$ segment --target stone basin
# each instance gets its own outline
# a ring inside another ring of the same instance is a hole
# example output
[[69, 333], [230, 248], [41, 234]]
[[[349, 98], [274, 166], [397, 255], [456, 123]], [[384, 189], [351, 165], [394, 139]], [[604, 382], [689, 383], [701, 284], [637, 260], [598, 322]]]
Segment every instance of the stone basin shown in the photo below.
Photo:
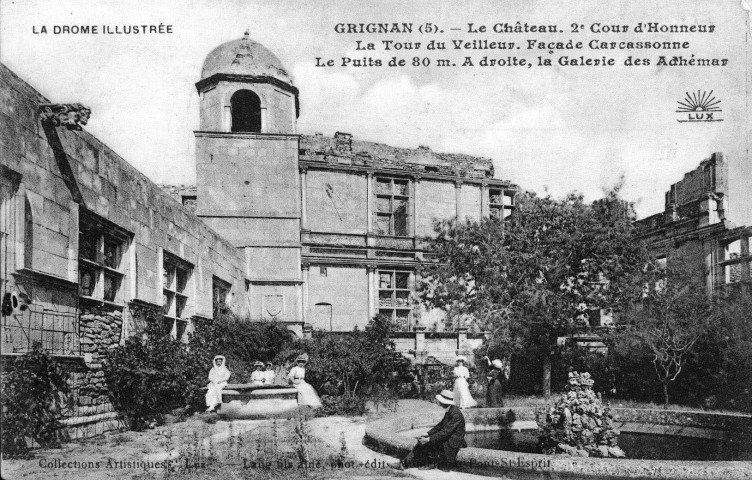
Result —
[[[469, 447], [461, 450], [457, 458], [459, 464], [467, 471], [493, 477], [520, 479], [560, 478], [573, 479], [680, 479], [684, 480], [739, 479], [752, 479], [752, 461], [729, 461], [618, 459], [548, 455], [483, 448]], [[752, 448], [752, 417], [746, 415], [660, 410], [613, 408], [617, 428], [621, 430], [692, 437], [741, 440], [748, 448]], [[439, 411], [419, 415], [412, 414], [394, 415], [367, 425], [364, 443], [375, 450], [397, 456], [404, 456], [416, 443], [415, 436], [439, 421], [444, 413]], [[464, 410], [468, 433], [495, 430], [532, 430], [535, 422], [535, 408], [484, 408]]]
[[298, 408], [297, 398], [298, 394], [296, 388], [278, 385], [228, 384], [222, 391], [222, 404], [218, 411], [218, 415], [223, 418], [234, 419], [242, 419], [265, 418], [276, 416], [286, 416], [295, 412]]

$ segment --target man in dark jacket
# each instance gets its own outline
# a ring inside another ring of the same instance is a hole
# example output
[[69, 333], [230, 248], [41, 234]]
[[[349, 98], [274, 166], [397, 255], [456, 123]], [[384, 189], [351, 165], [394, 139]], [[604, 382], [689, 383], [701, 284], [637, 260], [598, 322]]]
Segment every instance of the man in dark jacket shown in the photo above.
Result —
[[461, 410], [453, 403], [453, 392], [446, 390], [435, 396], [440, 405], [447, 410], [441, 422], [429, 430], [427, 435], [418, 438], [418, 443], [411, 451], [395, 468], [402, 469], [414, 467], [426, 466], [433, 457], [439, 468], [443, 470], [448, 470], [456, 467], [456, 458], [460, 449], [467, 447], [465, 440], [465, 420]]

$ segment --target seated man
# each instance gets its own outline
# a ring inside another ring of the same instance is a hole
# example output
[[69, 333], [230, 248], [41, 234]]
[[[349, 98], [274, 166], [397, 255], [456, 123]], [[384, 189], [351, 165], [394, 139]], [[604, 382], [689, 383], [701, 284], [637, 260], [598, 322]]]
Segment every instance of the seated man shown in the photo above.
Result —
[[446, 471], [456, 466], [456, 459], [459, 449], [467, 447], [465, 440], [465, 420], [461, 410], [453, 403], [453, 391], [443, 390], [436, 398], [440, 405], [446, 409], [443, 419], [435, 426], [429, 430], [427, 435], [418, 438], [418, 443], [405, 458], [392, 467], [399, 469], [426, 466], [429, 462], [429, 457], [435, 458], [439, 468]]

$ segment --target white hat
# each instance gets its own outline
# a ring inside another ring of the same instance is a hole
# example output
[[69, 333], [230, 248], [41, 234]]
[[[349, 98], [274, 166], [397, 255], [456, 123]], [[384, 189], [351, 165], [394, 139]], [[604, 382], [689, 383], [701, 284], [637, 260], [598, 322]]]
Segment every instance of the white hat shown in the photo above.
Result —
[[442, 392], [434, 397], [441, 403], [447, 405], [454, 405], [453, 396], [453, 392], [449, 390], [443, 390]]
[[497, 369], [501, 369], [503, 368], [503, 364], [501, 360], [497, 359], [496, 359], [492, 361], [492, 366]]
[[467, 360], [465, 356], [460, 356], [462, 355], [458, 356], [457, 355], [456, 361], [462, 361], [463, 363], [467, 363]]

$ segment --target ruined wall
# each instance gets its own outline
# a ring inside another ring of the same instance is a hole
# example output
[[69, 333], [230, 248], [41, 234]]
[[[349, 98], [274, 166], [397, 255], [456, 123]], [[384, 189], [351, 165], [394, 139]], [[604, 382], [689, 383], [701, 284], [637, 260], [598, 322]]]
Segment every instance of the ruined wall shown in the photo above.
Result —
[[300, 141], [300, 160], [336, 164], [361, 165], [378, 169], [400, 170], [418, 173], [426, 173], [461, 177], [490, 178], [494, 177], [494, 167], [491, 159], [461, 154], [454, 154], [434, 152], [427, 146], [421, 146], [415, 149], [403, 148], [355, 139], [349, 134], [337, 132], [334, 138], [321, 135], [302, 135]]
[[[748, 252], [734, 246], [738, 243], [743, 245], [750, 236], [749, 227], [737, 227], [729, 221], [729, 204], [733, 199], [728, 195], [729, 177], [728, 163], [722, 153], [714, 153], [707, 159], [702, 161], [697, 168], [685, 174], [682, 180], [672, 185], [666, 193], [665, 211], [635, 222], [639, 238], [645, 242], [655, 257], [669, 256], [667, 261], [672, 262], [671, 255], [680, 256], [696, 273], [699, 282], [704, 280], [708, 293], [730, 287], [752, 290], [752, 283], [749, 272], [752, 259]], [[736, 253], [731, 252], [736, 248]]]
[[666, 193], [666, 203], [665, 208], [670, 210], [671, 204], [684, 205], [694, 201], [703, 196], [703, 194], [711, 192], [721, 195], [728, 195], [728, 165], [722, 153], [713, 153], [709, 159], [705, 160], [695, 169], [685, 174], [682, 180], [672, 185]]

